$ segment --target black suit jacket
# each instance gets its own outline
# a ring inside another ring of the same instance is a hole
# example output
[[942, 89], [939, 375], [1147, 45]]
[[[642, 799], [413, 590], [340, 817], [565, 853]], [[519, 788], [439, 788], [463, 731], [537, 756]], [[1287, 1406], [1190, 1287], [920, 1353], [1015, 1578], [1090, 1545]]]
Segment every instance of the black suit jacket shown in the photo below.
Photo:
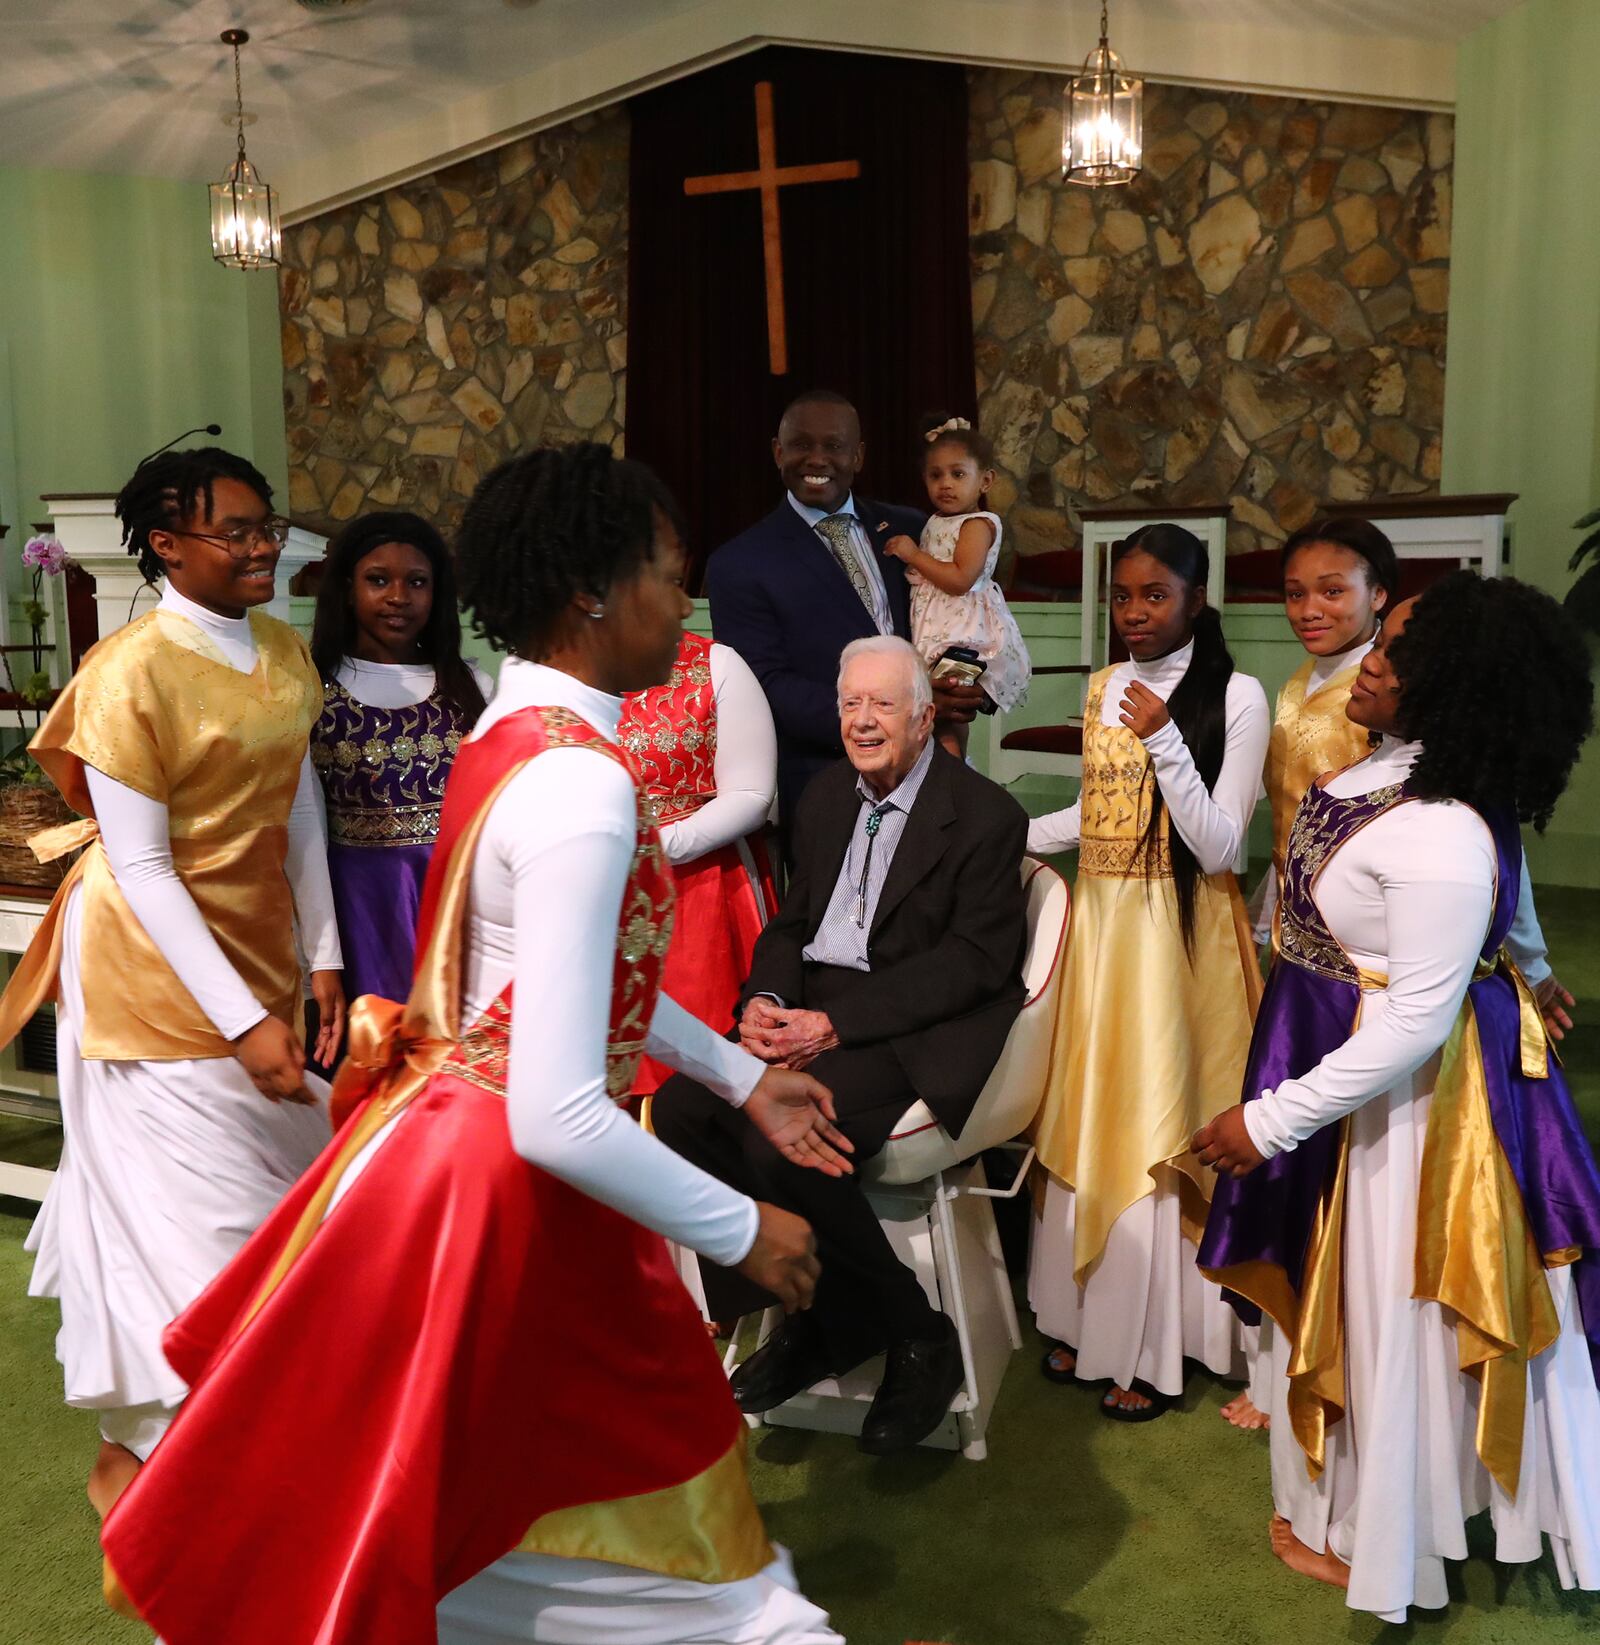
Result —
[[[821, 769], [842, 756], [836, 690], [839, 656], [848, 642], [877, 632], [870, 615], [827, 544], [800, 516], [786, 496], [770, 515], [717, 550], [709, 561], [706, 580], [714, 638], [738, 652], [759, 679], [774, 716], [779, 744], [778, 790], [783, 818], [791, 820], [806, 785]], [[883, 553], [883, 545], [897, 533], [919, 538], [926, 516], [857, 496], [855, 510], [874, 547], [896, 633], [909, 639], [909, 594], [903, 562]]]
[[795, 831], [795, 872], [779, 914], [759, 936], [742, 1001], [767, 992], [788, 1003], [827, 1010], [843, 1046], [889, 1043], [918, 1094], [953, 1134], [962, 1127], [996, 1062], [1025, 996], [1020, 969], [1025, 941], [1025, 899], [1019, 872], [1026, 845], [1027, 815], [1005, 791], [937, 746], [899, 842], [869, 931], [869, 973], [808, 965], [801, 956], [821, 923], [859, 817], [857, 774], [848, 761], [839, 761], [814, 779], [800, 802]]

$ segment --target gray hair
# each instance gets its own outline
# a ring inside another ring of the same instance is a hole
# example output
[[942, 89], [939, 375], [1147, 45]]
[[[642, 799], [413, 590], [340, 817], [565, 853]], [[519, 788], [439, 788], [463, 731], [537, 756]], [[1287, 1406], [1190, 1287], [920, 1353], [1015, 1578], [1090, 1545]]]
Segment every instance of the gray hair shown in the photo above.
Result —
[[930, 678], [922, 657], [907, 640], [894, 635], [876, 635], [853, 640], [842, 650], [836, 692], [842, 700], [844, 675], [850, 663], [857, 657], [868, 655], [881, 655], [899, 658], [905, 666], [910, 679], [913, 714], [933, 705], [933, 698]]

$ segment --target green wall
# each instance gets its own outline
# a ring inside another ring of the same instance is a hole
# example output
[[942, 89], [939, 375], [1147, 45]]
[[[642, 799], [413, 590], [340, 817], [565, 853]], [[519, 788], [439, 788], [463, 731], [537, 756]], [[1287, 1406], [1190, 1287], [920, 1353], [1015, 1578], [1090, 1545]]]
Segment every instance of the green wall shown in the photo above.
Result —
[[[1594, 0], [1528, 0], [1525, 5], [1470, 35], [1459, 51], [1454, 225], [1442, 485], [1447, 492], [1510, 491], [1520, 494], [1513, 510], [1513, 572], [1559, 595], [1568, 585], [1567, 559], [1578, 540], [1571, 523], [1600, 502], [1600, 196], [1593, 161], [1596, 88], [1600, 81], [1600, 5]], [[1527, 834], [1535, 876], [1565, 884], [1600, 885], [1600, 744], [1592, 741], [1546, 837]]]
[[216, 420], [225, 429], [221, 443], [253, 457], [276, 487], [286, 487], [276, 284], [273, 274], [226, 271], [211, 260], [205, 186], [149, 178], [0, 168], [0, 519], [9, 525], [6, 584], [19, 588], [18, 554], [32, 522], [45, 518], [40, 492], [117, 490], [143, 454], [188, 427]]

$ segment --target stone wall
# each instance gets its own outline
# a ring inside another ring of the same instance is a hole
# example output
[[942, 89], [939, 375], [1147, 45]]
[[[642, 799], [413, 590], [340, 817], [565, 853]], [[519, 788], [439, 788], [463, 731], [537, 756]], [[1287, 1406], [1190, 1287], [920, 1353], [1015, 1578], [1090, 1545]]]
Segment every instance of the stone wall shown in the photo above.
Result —
[[[1077, 541], [1069, 509], [1123, 504], [1232, 505], [1231, 555], [1269, 546], [1309, 519], [1321, 501], [1436, 490], [1440, 472], [1454, 122], [1447, 116], [1152, 85], [1146, 88], [1144, 173], [1126, 189], [1090, 189], [1060, 182], [1061, 80], [987, 69], [971, 76], [971, 246], [981, 422], [996, 444], [1000, 478], [994, 501], [1023, 560], [1072, 548]], [[1016, 592], [1076, 581], [1064, 561], [1017, 565]]]
[[373, 508], [412, 508], [447, 530], [455, 525], [479, 477], [525, 445], [585, 438], [620, 445], [625, 392], [627, 236], [627, 120], [618, 108], [524, 140], [288, 230], [280, 286], [291, 509], [296, 518], [327, 529]]
[[[971, 74], [971, 241], [977, 377], [983, 425], [996, 442], [1000, 475], [993, 502], [1007, 518], [1018, 595], [1071, 589], [1075, 509], [1116, 503], [1232, 506], [1231, 553], [1268, 546], [1309, 518], [1321, 501], [1436, 490], [1440, 466], [1454, 123], [1443, 115], [1148, 86], [1144, 172], [1130, 188], [1092, 190], [1060, 183], [1060, 79], [985, 68]], [[325, 529], [375, 507], [411, 507], [449, 530], [482, 473], [531, 443], [593, 438], [621, 447], [626, 388], [627, 114], [619, 108], [579, 120], [290, 229], [281, 284], [291, 512]]]

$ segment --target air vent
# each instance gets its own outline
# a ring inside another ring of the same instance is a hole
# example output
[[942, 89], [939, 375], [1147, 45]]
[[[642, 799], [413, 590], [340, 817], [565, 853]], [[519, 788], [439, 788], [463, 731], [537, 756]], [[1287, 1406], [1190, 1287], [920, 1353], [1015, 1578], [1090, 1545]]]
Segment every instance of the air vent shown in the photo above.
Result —
[[34, 1015], [24, 1026], [16, 1042], [18, 1067], [23, 1071], [54, 1076], [57, 1070], [56, 1052], [57, 1042], [55, 1009], [47, 1005]]

